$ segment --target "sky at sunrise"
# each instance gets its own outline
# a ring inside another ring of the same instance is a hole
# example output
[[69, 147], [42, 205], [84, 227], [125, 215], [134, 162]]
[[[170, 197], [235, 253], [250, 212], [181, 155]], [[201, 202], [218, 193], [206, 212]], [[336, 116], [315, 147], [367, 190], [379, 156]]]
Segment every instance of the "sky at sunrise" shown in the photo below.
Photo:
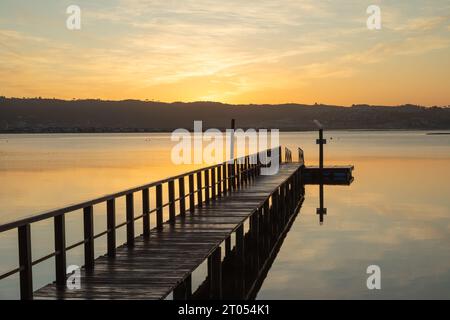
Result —
[[[369, 0], [280, 0], [276, 1], [230, 0], [95, 0], [0, 0], [0, 95], [22, 97], [128, 99], [144, 99], [164, 101], [193, 101], [204, 100], [231, 103], [321, 103], [347, 105], [358, 103], [394, 105], [409, 103], [428, 105], [450, 105], [450, 1], [446, 0]], [[376, 4], [381, 8], [382, 30], [368, 30], [366, 8]], [[77, 4], [81, 9], [81, 30], [68, 30], [66, 8]]]

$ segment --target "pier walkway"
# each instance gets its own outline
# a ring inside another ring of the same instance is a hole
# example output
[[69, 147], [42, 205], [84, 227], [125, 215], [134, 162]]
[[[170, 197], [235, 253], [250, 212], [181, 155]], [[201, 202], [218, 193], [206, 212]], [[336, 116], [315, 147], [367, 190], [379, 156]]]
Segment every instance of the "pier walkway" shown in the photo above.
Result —
[[[233, 164], [225, 163], [201, 169], [82, 203], [1, 225], [0, 232], [18, 228], [19, 267], [0, 276], [0, 280], [16, 273], [20, 274], [21, 299], [163, 299], [172, 294], [174, 299], [190, 299], [192, 295], [192, 272], [207, 260], [207, 297], [219, 299], [223, 297], [222, 264], [228, 253], [233, 252], [235, 262], [232, 266], [232, 273], [239, 274], [251, 262], [257, 266], [263, 261], [261, 253], [270, 251], [277, 239], [272, 235], [280, 235], [303, 199], [303, 159], [293, 163], [290, 151], [286, 149], [284, 162], [281, 157], [272, 159], [280, 163], [278, 174], [265, 176], [261, 175], [260, 155], [254, 155], [235, 160]], [[54, 219], [55, 251], [49, 255], [32, 261], [30, 224], [46, 219]], [[78, 246], [84, 246], [84, 265], [81, 269], [80, 289], [67, 289], [66, 252]], [[65, 244], [65, 215], [76, 210], [83, 210], [84, 240], [69, 246]], [[35, 291], [33, 289], [32, 266], [51, 258], [55, 258], [55, 282]], [[107, 231], [94, 235], [93, 207], [102, 203], [107, 203]], [[126, 204], [126, 222], [117, 225], [115, 200], [125, 196]], [[94, 240], [103, 236], [107, 237], [108, 248], [106, 254], [99, 256], [94, 249]], [[116, 230], [125, 226], [127, 233], [127, 240], [125, 244], [116, 247]], [[138, 216], [134, 209], [134, 195], [142, 196], [142, 213]], [[143, 233], [135, 231], [135, 222], [138, 218], [143, 220]], [[156, 214], [156, 226], [150, 226], [150, 214]], [[268, 155], [282, 153], [280, 148], [265, 151]], [[250, 258], [245, 259], [250, 247], [258, 253]], [[248, 233], [254, 241], [248, 244]], [[150, 205], [150, 199], [155, 199], [155, 205]], [[251, 161], [254, 156], [258, 161]]]

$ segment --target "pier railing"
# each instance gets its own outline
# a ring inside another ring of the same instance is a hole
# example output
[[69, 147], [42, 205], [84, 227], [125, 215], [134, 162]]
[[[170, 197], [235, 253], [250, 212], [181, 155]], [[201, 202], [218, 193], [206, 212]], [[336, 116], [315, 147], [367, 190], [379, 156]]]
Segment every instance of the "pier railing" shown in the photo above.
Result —
[[[150, 214], [156, 214], [156, 228], [161, 229], [164, 223], [164, 208], [168, 207], [170, 224], [174, 223], [177, 203], [179, 215], [185, 215], [187, 211], [194, 211], [194, 207], [201, 207], [213, 200], [228, 194], [246, 184], [261, 173], [261, 168], [265, 166], [261, 161], [261, 157], [278, 154], [278, 157], [271, 157], [271, 161], [281, 161], [281, 147], [278, 147], [278, 152], [272, 152], [277, 149], [271, 149], [258, 153], [182, 174], [88, 201], [21, 219], [8, 223], [0, 225], [0, 233], [14, 229], [18, 230], [19, 267], [15, 269], [0, 275], [0, 281], [19, 272], [20, 280], [20, 299], [33, 299], [33, 286], [32, 267], [49, 259], [55, 258], [55, 267], [56, 285], [61, 286], [66, 286], [66, 252], [80, 246], [84, 246], [84, 269], [92, 270], [95, 262], [94, 239], [107, 235], [107, 255], [114, 258], [116, 250], [116, 230], [122, 227], [126, 227], [126, 246], [134, 247], [135, 231], [135, 221], [142, 219], [143, 228], [142, 233], [144, 237], [150, 237]], [[31, 224], [52, 218], [54, 222], [54, 252], [32, 261]], [[66, 238], [65, 215], [77, 210], [83, 210], [83, 228], [84, 234], [83, 240], [66, 247]], [[94, 210], [93, 206], [102, 203], [106, 203], [107, 230], [94, 235]], [[116, 225], [116, 199], [125, 197], [126, 221]], [[142, 213], [136, 217], [134, 206], [134, 198], [137, 193], [141, 193], [142, 205]], [[154, 192], [156, 203], [154, 208], [150, 209], [150, 192]], [[290, 151], [286, 149], [285, 158], [286, 162], [292, 162], [292, 156]], [[163, 202], [163, 189], [166, 189], [168, 201]], [[179, 197], [175, 198], [175, 187], [177, 183]]]

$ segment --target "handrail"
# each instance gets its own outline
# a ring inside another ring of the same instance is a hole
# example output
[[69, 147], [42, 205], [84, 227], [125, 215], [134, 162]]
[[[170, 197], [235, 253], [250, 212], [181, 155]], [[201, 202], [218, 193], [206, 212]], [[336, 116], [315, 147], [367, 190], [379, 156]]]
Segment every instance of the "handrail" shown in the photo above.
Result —
[[[173, 176], [149, 183], [111, 194], [104, 195], [100, 197], [71, 205], [61, 208], [43, 212], [39, 214], [33, 215], [9, 222], [0, 225], [0, 233], [6, 231], [19, 227], [19, 226], [44, 220], [65, 213], [82, 209], [85, 207], [95, 205], [111, 199], [119, 198], [128, 194], [138, 192], [144, 189], [151, 188], [164, 183], [191, 175], [221, 166], [230, 162], [228, 161], [222, 162], [224, 163], [204, 167], [181, 174]], [[271, 149], [266, 150], [252, 155], [234, 159], [234, 165], [239, 164], [239, 160], [248, 157], [255, 156], [270, 150]], [[202, 188], [206, 190], [206, 187]]]
[[[84, 244], [85, 248], [85, 269], [91, 269], [94, 264], [94, 239], [108, 235], [108, 255], [114, 256], [116, 246], [115, 231], [123, 226], [127, 226], [127, 245], [134, 246], [134, 222], [139, 219], [143, 219], [143, 236], [149, 236], [150, 226], [150, 213], [157, 213], [157, 228], [163, 228], [163, 209], [169, 206], [169, 222], [174, 224], [176, 201], [180, 204], [179, 215], [184, 215], [186, 211], [186, 199], [189, 203], [189, 211], [203, 204], [237, 189], [260, 174], [262, 164], [259, 158], [263, 155], [272, 154], [273, 149], [268, 149], [261, 152], [188, 172], [94, 199], [20, 219], [0, 225], [0, 233], [17, 228], [19, 237], [19, 267], [0, 275], [0, 281], [20, 271], [20, 287], [21, 299], [32, 299], [33, 294], [32, 283], [32, 266], [54, 257], [56, 261], [56, 284], [65, 286], [66, 274], [66, 251]], [[45, 256], [33, 261], [31, 251], [31, 224], [39, 221], [54, 218], [55, 251]], [[67, 247], [65, 240], [65, 214], [75, 211], [83, 208], [84, 239]], [[107, 202], [107, 230], [96, 235], [93, 231], [93, 206], [102, 202]], [[126, 196], [126, 221], [116, 226], [115, 219], [115, 199]], [[136, 217], [134, 213], [134, 204], [133, 195], [138, 192], [142, 192], [142, 205], [143, 213]], [[150, 210], [149, 203], [149, 188], [155, 188], [156, 207]], [[163, 204], [163, 184], [168, 184], [168, 202]], [[282, 161], [281, 145], [278, 149], [278, 159], [272, 157], [272, 161]], [[179, 197], [175, 199], [175, 181], [178, 181]], [[189, 193], [185, 192], [185, 178], [189, 178]], [[194, 188], [194, 176], [197, 181], [197, 188]], [[251, 163], [250, 158], [256, 159], [256, 163]], [[285, 160], [292, 161], [291, 156]]]

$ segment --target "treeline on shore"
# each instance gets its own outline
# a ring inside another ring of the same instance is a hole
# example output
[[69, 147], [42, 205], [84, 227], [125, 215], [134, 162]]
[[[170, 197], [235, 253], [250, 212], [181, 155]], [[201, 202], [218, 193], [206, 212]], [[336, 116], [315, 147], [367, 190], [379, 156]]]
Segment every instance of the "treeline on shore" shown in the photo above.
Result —
[[302, 131], [316, 129], [313, 120], [317, 119], [329, 130], [446, 130], [450, 129], [450, 107], [426, 107], [414, 105], [386, 106], [355, 105], [348, 107], [318, 104], [314, 105], [292, 104], [268, 105], [234, 105], [211, 102], [199, 102], [185, 103], [181, 102], [167, 103], [151, 101], [129, 100], [117, 101], [95, 100], [68, 100], [33, 98], [10, 98], [0, 97], [0, 133], [66, 133], [91, 132], [167, 132], [179, 128], [192, 130], [194, 120], [203, 120], [203, 129], [212, 128], [225, 129], [229, 127], [230, 119], [235, 118], [239, 128], [275, 128], [284, 131]]

